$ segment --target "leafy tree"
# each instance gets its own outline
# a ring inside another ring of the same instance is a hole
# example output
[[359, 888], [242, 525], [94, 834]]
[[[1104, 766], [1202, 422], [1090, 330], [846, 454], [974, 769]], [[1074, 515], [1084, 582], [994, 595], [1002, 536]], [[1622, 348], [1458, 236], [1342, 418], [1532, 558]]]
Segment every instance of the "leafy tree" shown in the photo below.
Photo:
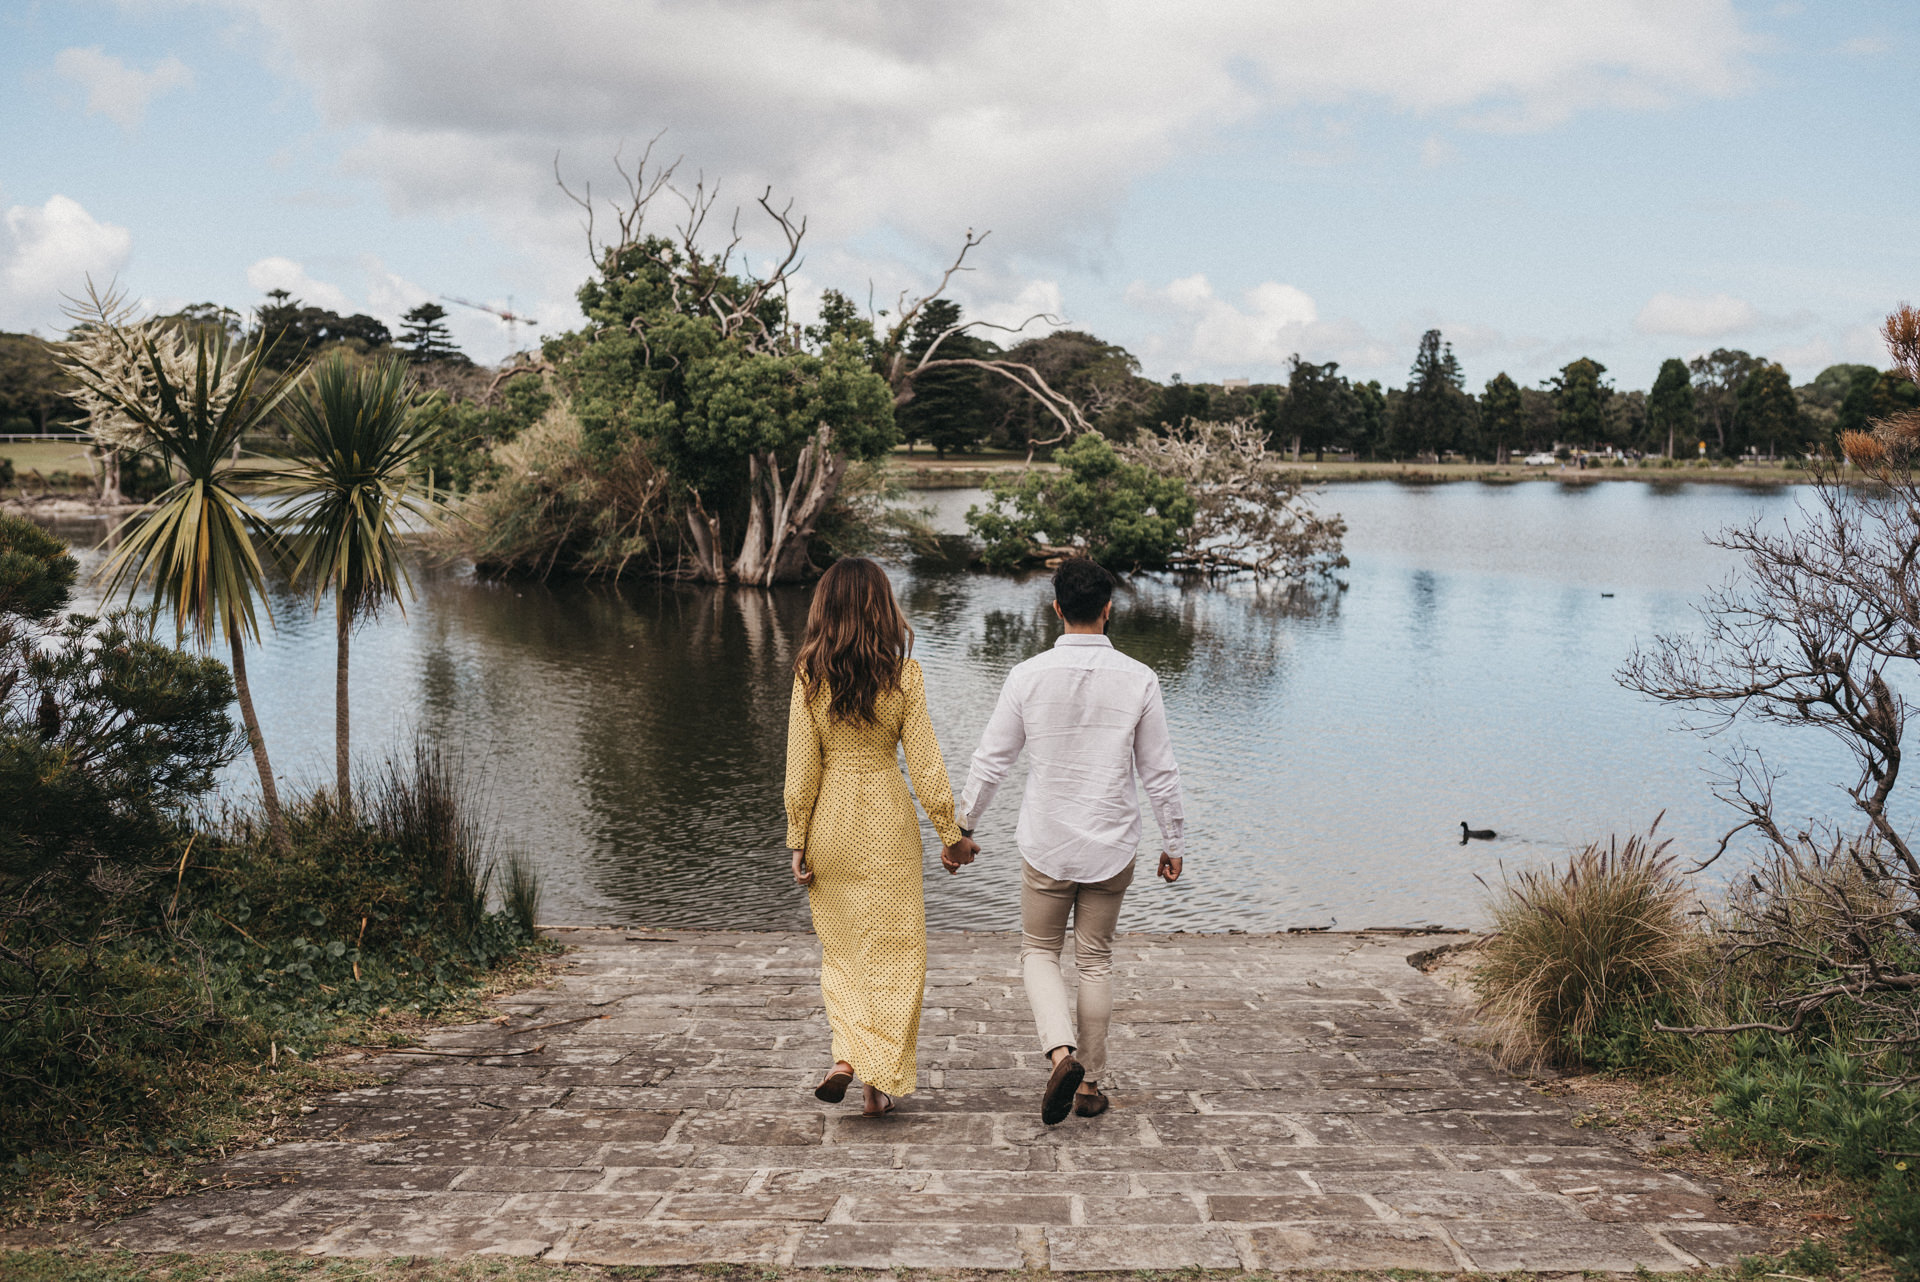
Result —
[[[964, 451], [976, 448], [994, 426], [994, 402], [984, 381], [991, 376], [981, 369], [967, 366], [942, 366], [929, 369], [912, 381], [906, 402], [896, 404], [896, 418], [903, 437], [909, 441], [926, 440], [943, 459], [949, 450]], [[986, 360], [1000, 353], [997, 346], [962, 329], [962, 308], [950, 300], [934, 297], [923, 306], [914, 321], [908, 353], [916, 362], [933, 350], [937, 357]]]
[[1742, 452], [1743, 445], [1737, 440], [1738, 394], [1745, 380], [1766, 363], [1744, 351], [1721, 348], [1688, 363], [1694, 389], [1696, 410], [1717, 455]]
[[79, 416], [79, 409], [71, 398], [72, 380], [61, 371], [53, 346], [35, 335], [0, 333], [0, 433], [48, 433]]
[[[1091, 424], [1109, 439], [1128, 440], [1142, 427], [1152, 427], [1166, 420], [1155, 408], [1161, 390], [1140, 375], [1138, 361], [1125, 349], [1080, 330], [1057, 330], [1046, 335], [1021, 341], [1006, 350], [999, 359], [1032, 367], [1048, 384], [1080, 405]], [[1058, 423], [1040, 401], [1006, 378], [996, 378], [987, 387], [994, 404], [994, 438], [1013, 449], [1054, 434]]]
[[1357, 408], [1349, 382], [1337, 374], [1337, 362], [1321, 364], [1305, 361], [1296, 353], [1290, 357], [1287, 395], [1276, 403], [1277, 430], [1280, 436], [1291, 438], [1293, 455], [1297, 459], [1302, 448], [1313, 449], [1316, 461], [1323, 460], [1328, 445], [1345, 437]]
[[1663, 362], [1648, 398], [1647, 411], [1649, 426], [1656, 437], [1664, 437], [1666, 458], [1675, 458], [1676, 442], [1692, 442], [1698, 429], [1691, 376], [1687, 363], [1677, 358], [1669, 358]]
[[1533, 386], [1522, 386], [1520, 390], [1524, 442], [1528, 450], [1547, 451], [1557, 443], [1557, 415], [1554, 398], [1549, 391]]
[[891, 387], [872, 368], [873, 352], [843, 328], [816, 346], [788, 322], [776, 282], [733, 275], [725, 255], [709, 256], [688, 238], [645, 236], [605, 249], [598, 274], [578, 291], [587, 327], [547, 343], [558, 387], [569, 396], [589, 449], [611, 459], [643, 440], [675, 479], [691, 544], [689, 560], [698, 578], [763, 584], [800, 578], [809, 566], [808, 544], [819, 518], [835, 495], [848, 460], [879, 457], [898, 441]]
[[1354, 383], [1349, 386], [1354, 402], [1353, 416], [1350, 421], [1348, 443], [1357, 457], [1375, 458], [1386, 443], [1388, 426], [1387, 397], [1378, 379], [1363, 383]]
[[1471, 397], [1465, 392], [1461, 365], [1437, 328], [1424, 333], [1410, 371], [1408, 386], [1396, 403], [1392, 424], [1394, 452], [1400, 455], [1436, 454], [1460, 446], [1474, 422], [1475, 408]]
[[1873, 416], [1873, 401], [1882, 373], [1873, 366], [1843, 366], [1851, 372], [1836, 408], [1834, 429], [1836, 436], [1851, 432], [1866, 431]]
[[86, 616], [57, 617], [67, 608], [78, 568], [66, 545], [23, 518], [0, 514], [0, 891], [16, 910], [37, 898], [60, 912], [73, 912], [99, 892], [102, 864], [138, 862], [177, 835], [187, 803], [211, 789], [214, 773], [239, 750], [227, 709], [234, 695], [226, 671], [215, 661], [191, 657], [155, 642], [146, 617], [122, 613], [103, 622]]
[[1803, 451], [1809, 443], [1808, 422], [1796, 396], [1789, 375], [1779, 363], [1769, 363], [1754, 371], [1743, 383], [1739, 392], [1737, 412], [1742, 444], [1764, 449], [1769, 457]]
[[1606, 408], [1613, 389], [1603, 381], [1605, 366], [1583, 356], [1567, 365], [1549, 382], [1553, 390], [1558, 431], [1568, 441], [1584, 444], [1596, 443], [1608, 439]]
[[427, 479], [419, 464], [439, 432], [438, 406], [424, 403], [404, 361], [393, 356], [351, 365], [337, 352], [316, 363], [288, 403], [285, 418], [293, 446], [293, 467], [272, 476], [272, 487], [291, 496], [292, 504], [282, 519], [293, 556], [292, 579], [311, 582], [316, 610], [325, 591], [332, 590], [336, 607], [336, 794], [344, 809], [352, 806], [349, 698], [349, 646], [352, 626], [410, 590], [400, 539], [403, 522], [439, 523], [439, 510], [422, 491]]
[[1068, 553], [1084, 553], [1112, 570], [1162, 569], [1185, 544], [1185, 533], [1196, 517], [1196, 502], [1181, 479], [1161, 474], [1143, 463], [1124, 461], [1104, 437], [1084, 434], [1055, 455], [1059, 472], [1025, 471], [1014, 477], [989, 479], [990, 504], [971, 508], [966, 521], [983, 542], [985, 561], [996, 568], [1011, 568], [1030, 560]]
[[1637, 388], [1613, 395], [1607, 402], [1606, 413], [1608, 439], [1619, 446], [1629, 446], [1644, 452], [1650, 447], [1647, 393]]
[[77, 574], [77, 564], [64, 543], [24, 518], [0, 512], [0, 638], [12, 635], [6, 630], [19, 620], [34, 623], [45, 622], [67, 606]]
[[1920, 388], [1899, 371], [1889, 370], [1878, 373], [1867, 401], [1866, 412], [1869, 421], [1880, 420], [1905, 410], [1920, 408]]
[[419, 364], [450, 362], [457, 364], [471, 363], [453, 341], [445, 319], [447, 310], [428, 300], [405, 312], [398, 345], [412, 362]]
[[1487, 382], [1480, 403], [1480, 419], [1483, 438], [1493, 447], [1495, 462], [1505, 464], [1512, 450], [1522, 442], [1523, 422], [1521, 390], [1512, 378], [1503, 371]]
[[[327, 309], [306, 305], [283, 289], [268, 291], [268, 302], [256, 310], [256, 334], [268, 368], [290, 370], [325, 347], [341, 344], [361, 353], [391, 345], [392, 337], [384, 323], [362, 313], [344, 317]], [[192, 337], [203, 328], [217, 329], [222, 340], [232, 345], [239, 337], [238, 329], [227, 325], [221, 310], [210, 304], [198, 304], [173, 318], [184, 322]]]
[[434, 391], [429, 398], [437, 408], [442, 426], [419, 461], [432, 489], [467, 493], [496, 473], [492, 450], [518, 438], [557, 405], [544, 377], [523, 374], [500, 383], [494, 395], [479, 399], [449, 396], [445, 391]]
[[190, 340], [179, 328], [160, 321], [128, 326], [119, 300], [92, 296], [88, 320], [64, 346], [65, 368], [73, 375], [96, 437], [165, 460], [174, 484], [118, 527], [119, 543], [102, 568], [109, 595], [151, 580], [157, 607], [172, 612], [178, 636], [190, 630], [202, 646], [223, 635], [229, 645], [236, 690], [276, 846], [285, 853], [292, 845], [267, 752], [255, 713], [244, 661], [245, 643], [259, 637], [256, 604], [266, 594], [259, 544], [274, 545], [272, 526], [233, 489], [237, 476], [226, 465], [243, 436], [258, 430], [275, 415], [292, 384], [267, 382], [266, 348], [258, 343], [240, 351], [222, 334], [204, 328]]

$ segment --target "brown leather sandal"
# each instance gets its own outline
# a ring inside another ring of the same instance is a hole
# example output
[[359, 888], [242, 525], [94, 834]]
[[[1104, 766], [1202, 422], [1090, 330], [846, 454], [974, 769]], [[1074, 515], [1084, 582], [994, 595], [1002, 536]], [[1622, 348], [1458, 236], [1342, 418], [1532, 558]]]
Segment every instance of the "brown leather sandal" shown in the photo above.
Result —
[[1092, 1083], [1083, 1081], [1082, 1088], [1076, 1093], [1074, 1103], [1074, 1113], [1078, 1116], [1085, 1118], [1097, 1117], [1107, 1111], [1110, 1106], [1110, 1099]]
[[896, 1110], [897, 1102], [891, 1095], [876, 1089], [872, 1093], [885, 1103], [878, 1109], [872, 1107], [870, 1102], [863, 1107], [863, 1115], [870, 1117], [884, 1116]]
[[[844, 1061], [836, 1061], [832, 1072], [816, 1086], [814, 1093], [816, 1098], [825, 1103], [840, 1103], [844, 1098], [847, 1090], [854, 1078], [851, 1066]], [[844, 1067], [846, 1071], [840, 1071]]]

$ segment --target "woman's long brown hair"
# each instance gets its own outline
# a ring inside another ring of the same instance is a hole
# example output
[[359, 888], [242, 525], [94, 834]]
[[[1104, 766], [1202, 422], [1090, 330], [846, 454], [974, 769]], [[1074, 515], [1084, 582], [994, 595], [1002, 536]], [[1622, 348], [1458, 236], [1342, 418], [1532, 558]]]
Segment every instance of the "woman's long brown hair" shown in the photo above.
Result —
[[830, 693], [830, 717], [846, 723], [872, 724], [879, 695], [899, 687], [903, 661], [912, 649], [913, 633], [896, 601], [889, 580], [877, 564], [863, 557], [848, 557], [831, 565], [816, 585], [796, 669], [810, 694], [824, 684]]

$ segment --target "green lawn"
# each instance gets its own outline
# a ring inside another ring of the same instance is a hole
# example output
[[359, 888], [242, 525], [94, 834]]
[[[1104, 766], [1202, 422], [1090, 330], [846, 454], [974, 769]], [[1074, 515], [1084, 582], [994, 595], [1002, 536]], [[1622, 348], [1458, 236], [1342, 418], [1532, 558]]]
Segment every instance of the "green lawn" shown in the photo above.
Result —
[[0, 442], [0, 457], [10, 460], [19, 474], [37, 471], [44, 475], [57, 471], [64, 471], [86, 475], [89, 470], [84, 446], [62, 442]]

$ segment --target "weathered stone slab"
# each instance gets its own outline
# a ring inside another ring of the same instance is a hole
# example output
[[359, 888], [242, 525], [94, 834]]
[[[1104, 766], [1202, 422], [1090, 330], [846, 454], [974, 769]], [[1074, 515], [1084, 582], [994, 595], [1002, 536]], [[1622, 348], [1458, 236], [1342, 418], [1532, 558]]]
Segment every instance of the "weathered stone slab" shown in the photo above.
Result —
[[1092, 1271], [1202, 1269], [1234, 1269], [1241, 1266], [1240, 1253], [1229, 1234], [1221, 1228], [1172, 1226], [1137, 1228], [1089, 1226], [1049, 1228], [1046, 1233], [1050, 1269], [1063, 1272]]
[[1489, 1272], [1576, 1270], [1631, 1272], [1640, 1267], [1655, 1271], [1680, 1271], [1687, 1266], [1664, 1247], [1656, 1237], [1637, 1225], [1580, 1223], [1553, 1224], [1512, 1222], [1460, 1222], [1449, 1225], [1450, 1233], [1478, 1267]]
[[833, 1224], [810, 1227], [802, 1234], [792, 1261], [799, 1268], [838, 1267], [928, 1269], [945, 1271], [967, 1269], [1018, 1270], [1026, 1263], [1013, 1225], [910, 1224], [906, 1225]]
[[1774, 1249], [1774, 1242], [1767, 1232], [1751, 1225], [1733, 1224], [1712, 1227], [1686, 1228], [1663, 1226], [1659, 1229], [1659, 1235], [1683, 1251], [1711, 1267], [1720, 1267], [1736, 1263], [1744, 1256], [1766, 1253]]
[[1251, 1229], [1250, 1236], [1260, 1267], [1272, 1270], [1344, 1270], [1401, 1269], [1452, 1273], [1458, 1265], [1444, 1238], [1424, 1226], [1385, 1223], [1329, 1222]]
[[587, 1224], [566, 1249], [565, 1259], [570, 1262], [616, 1265], [687, 1265], [703, 1263], [774, 1264], [790, 1231], [785, 1225], [736, 1222], [706, 1223], [651, 1221], [604, 1221]]
[[1268, 1223], [1313, 1220], [1370, 1221], [1378, 1218], [1365, 1199], [1353, 1194], [1317, 1194], [1302, 1188], [1298, 1192], [1278, 1191], [1255, 1195], [1211, 1194], [1206, 1200], [1211, 1220], [1255, 1223]]

